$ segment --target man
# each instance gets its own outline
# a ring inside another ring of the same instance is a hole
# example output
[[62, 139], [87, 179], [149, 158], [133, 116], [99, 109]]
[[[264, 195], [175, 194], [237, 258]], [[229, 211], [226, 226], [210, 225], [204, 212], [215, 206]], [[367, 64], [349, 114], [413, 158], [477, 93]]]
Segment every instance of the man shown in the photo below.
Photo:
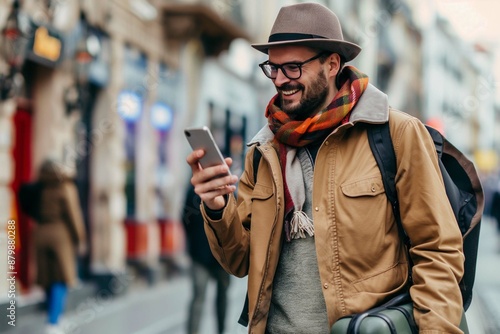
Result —
[[[304, 3], [281, 8], [274, 24], [268, 43], [252, 45], [256, 49], [269, 55], [269, 60], [260, 65], [277, 89], [277, 95], [270, 101], [265, 114], [269, 122], [251, 141], [245, 163], [245, 169], [239, 181], [237, 201], [233, 194], [238, 179], [235, 175], [212, 178], [226, 171], [232, 159], [226, 158], [228, 166], [223, 165], [202, 169], [198, 163], [204, 151], [195, 151], [186, 158], [194, 173], [191, 181], [201, 198], [206, 232], [214, 255], [228, 272], [239, 277], [248, 276], [249, 333], [329, 333], [332, 324], [340, 317], [369, 309], [409, 288], [407, 256], [391, 208], [384, 191], [381, 174], [367, 140], [366, 123], [389, 123], [397, 158], [398, 171], [396, 177], [402, 221], [412, 244], [410, 252], [413, 263], [411, 293], [414, 304], [414, 314], [421, 333], [462, 333], [458, 327], [462, 312], [462, 301], [458, 283], [463, 273], [462, 239], [446, 196], [433, 143], [421, 121], [389, 107], [387, 96], [368, 83], [368, 77], [352, 66], [342, 66], [360, 53], [360, 47], [343, 40], [340, 24], [335, 14], [320, 4]], [[261, 157], [255, 183], [253, 162], [254, 150], [259, 150]]]

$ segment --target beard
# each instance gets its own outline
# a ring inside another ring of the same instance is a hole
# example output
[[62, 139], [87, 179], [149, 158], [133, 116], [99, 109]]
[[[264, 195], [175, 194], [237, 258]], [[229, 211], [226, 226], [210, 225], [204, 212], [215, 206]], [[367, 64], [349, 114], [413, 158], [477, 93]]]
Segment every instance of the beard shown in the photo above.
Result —
[[325, 102], [328, 95], [328, 89], [329, 91], [326, 75], [324, 71], [318, 75], [316, 80], [312, 82], [307, 92], [303, 85], [299, 84], [294, 84], [296, 85], [289, 84], [279, 87], [278, 91], [300, 89], [303, 93], [300, 101], [297, 106], [292, 106], [281, 94], [281, 109], [288, 114], [291, 119], [301, 121], [306, 119], [320, 111], [319, 109]]

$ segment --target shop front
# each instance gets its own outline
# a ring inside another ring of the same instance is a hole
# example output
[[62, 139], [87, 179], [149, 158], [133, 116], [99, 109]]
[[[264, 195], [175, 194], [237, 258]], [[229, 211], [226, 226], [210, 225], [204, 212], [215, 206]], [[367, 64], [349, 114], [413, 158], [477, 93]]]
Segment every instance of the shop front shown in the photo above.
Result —
[[[56, 79], [63, 57], [63, 48], [64, 44], [62, 33], [53, 27], [46, 25], [39, 25], [30, 20], [30, 28], [31, 34], [24, 36], [30, 36], [27, 40], [27, 47], [23, 64], [19, 69], [20, 73], [24, 79], [23, 87], [16, 96], [16, 108], [13, 118], [13, 130], [14, 136], [12, 156], [14, 162], [11, 186], [12, 194], [18, 194], [20, 186], [25, 183], [33, 182], [37, 175], [36, 169], [39, 165], [37, 145], [38, 138], [44, 135], [40, 126], [40, 121], [44, 116], [47, 100], [40, 96], [40, 87], [51, 87], [47, 83]], [[21, 287], [21, 291], [28, 292], [35, 283], [36, 269], [32, 249], [32, 231], [36, 222], [30, 217], [21, 211], [17, 196], [14, 196], [14, 208], [17, 215], [18, 234], [19, 240], [16, 262], [17, 270], [17, 279]], [[54, 131], [52, 127], [42, 130], [47, 132]], [[62, 107], [63, 100], [58, 101]], [[45, 94], [52, 94], [49, 90]]]

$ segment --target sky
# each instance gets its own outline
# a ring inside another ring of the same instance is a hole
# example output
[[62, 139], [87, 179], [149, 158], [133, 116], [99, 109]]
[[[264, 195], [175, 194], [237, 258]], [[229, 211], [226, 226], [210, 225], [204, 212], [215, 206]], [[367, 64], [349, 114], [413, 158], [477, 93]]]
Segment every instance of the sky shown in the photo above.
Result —
[[468, 40], [487, 41], [494, 43], [498, 45], [500, 42], [499, 30], [500, 32], [500, 22], [498, 15], [500, 8], [500, 0], [435, 0], [437, 9], [444, 14], [455, 28], [458, 34]]
[[500, 0], [434, 0], [436, 7], [450, 22], [459, 36], [467, 41], [483, 43], [494, 50], [496, 58], [495, 66], [492, 70], [495, 74], [497, 96], [497, 100], [500, 104], [500, 19], [499, 15], [500, 11]]

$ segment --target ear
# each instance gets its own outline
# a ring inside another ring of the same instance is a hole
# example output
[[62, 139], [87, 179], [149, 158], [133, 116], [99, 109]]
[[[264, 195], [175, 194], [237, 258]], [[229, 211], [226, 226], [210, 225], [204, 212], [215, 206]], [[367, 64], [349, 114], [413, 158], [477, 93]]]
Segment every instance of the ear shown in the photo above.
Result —
[[340, 69], [341, 60], [340, 56], [336, 53], [332, 53], [327, 60], [327, 63], [330, 77], [334, 77], [339, 73]]

